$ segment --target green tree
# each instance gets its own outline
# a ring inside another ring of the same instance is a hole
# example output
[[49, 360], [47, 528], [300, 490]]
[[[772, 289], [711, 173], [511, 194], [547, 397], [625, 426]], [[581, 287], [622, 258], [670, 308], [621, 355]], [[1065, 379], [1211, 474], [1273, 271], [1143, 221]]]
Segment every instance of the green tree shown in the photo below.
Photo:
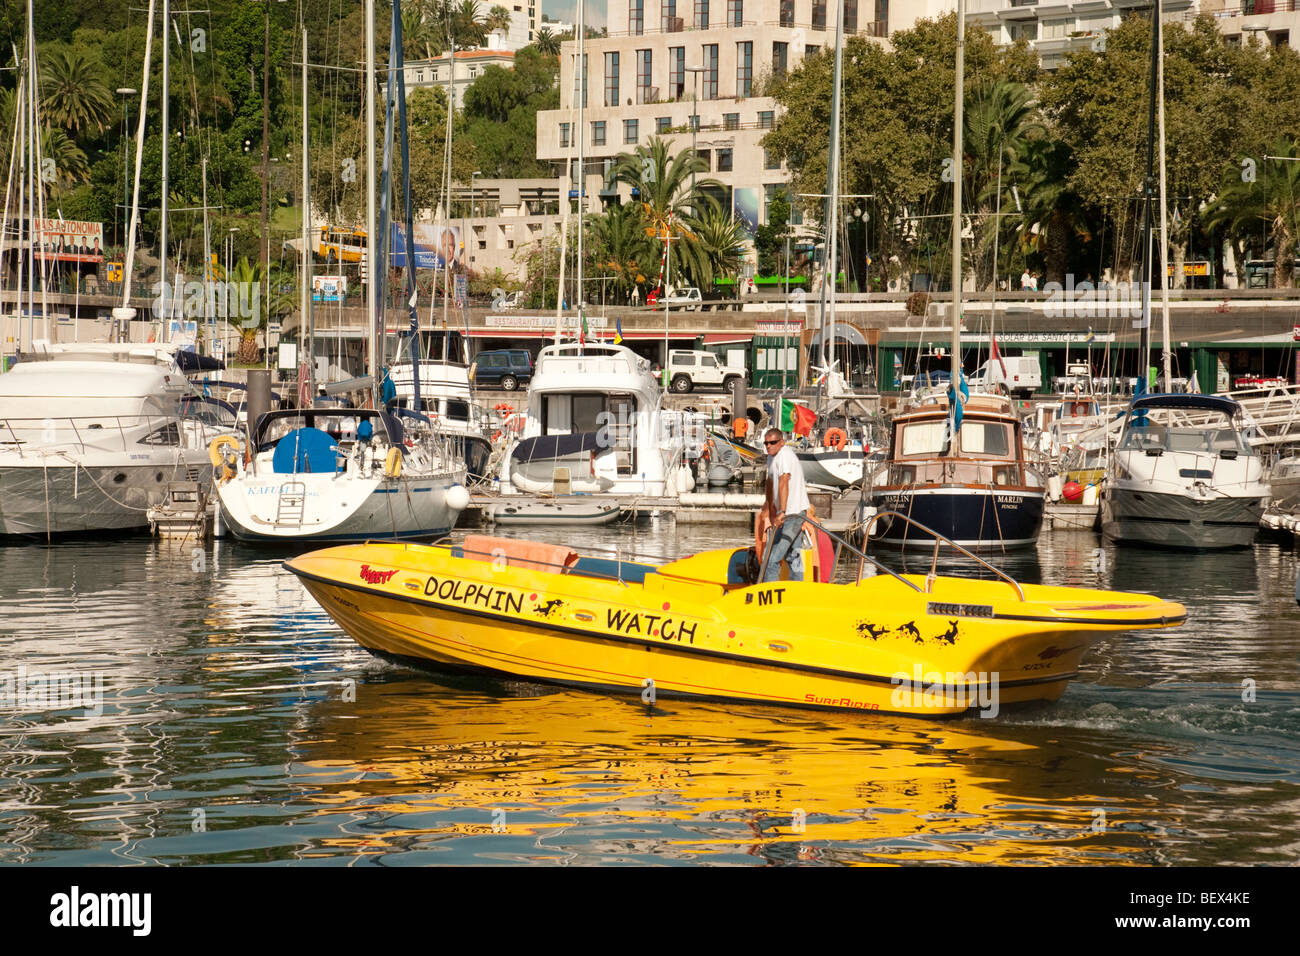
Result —
[[1257, 171], [1255, 181], [1248, 181], [1239, 167], [1230, 167], [1223, 176], [1220, 193], [1207, 209], [1207, 220], [1213, 226], [1225, 226], [1231, 234], [1238, 237], [1239, 265], [1245, 261], [1247, 248], [1255, 247], [1261, 257], [1265, 252], [1263, 235], [1272, 248], [1274, 263], [1273, 287], [1289, 288], [1295, 285], [1294, 262], [1297, 250], [1297, 236], [1300, 232], [1300, 163], [1295, 142], [1288, 139], [1278, 139], [1269, 150], [1269, 155], [1279, 159], [1267, 161], [1267, 166]]
[[48, 57], [40, 64], [41, 110], [45, 121], [76, 134], [95, 132], [102, 134], [114, 111], [113, 103], [98, 65], [79, 52], [59, 50]]
[[611, 279], [609, 293], [615, 302], [625, 302], [633, 287], [644, 283], [657, 267], [659, 250], [647, 234], [642, 209], [638, 204], [614, 205], [602, 214], [592, 214], [587, 217], [587, 239], [592, 275]]
[[561, 49], [561, 40], [549, 28], [544, 26], [537, 33], [534, 40], [534, 45], [541, 54], [558, 57]]
[[689, 240], [682, 244], [683, 269], [692, 283], [707, 294], [721, 280], [734, 280], [739, 273], [748, 241], [747, 229], [743, 221], [717, 206], [709, 204], [698, 218], [691, 219]]

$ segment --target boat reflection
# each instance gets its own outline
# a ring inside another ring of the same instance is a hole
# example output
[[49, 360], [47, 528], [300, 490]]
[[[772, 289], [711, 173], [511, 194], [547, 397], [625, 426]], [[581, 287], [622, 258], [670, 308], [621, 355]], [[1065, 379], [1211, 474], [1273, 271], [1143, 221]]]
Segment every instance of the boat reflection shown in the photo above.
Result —
[[[295, 749], [294, 780], [308, 789], [303, 798], [343, 830], [304, 855], [334, 856], [341, 849], [379, 857], [474, 837], [481, 851], [459, 843], [443, 849], [508, 862], [735, 862], [938, 863], [1138, 863], [1150, 849], [1142, 832], [1153, 830], [1151, 807], [1119, 787], [1094, 790], [1106, 780], [1106, 760], [1065, 746], [1026, 744], [982, 719], [942, 723], [672, 701], [653, 709], [624, 700], [517, 684], [393, 673], [390, 678], [357, 686], [355, 701], [336, 699], [314, 705]], [[1130, 813], [1144, 822], [1135, 830], [1113, 828]]]

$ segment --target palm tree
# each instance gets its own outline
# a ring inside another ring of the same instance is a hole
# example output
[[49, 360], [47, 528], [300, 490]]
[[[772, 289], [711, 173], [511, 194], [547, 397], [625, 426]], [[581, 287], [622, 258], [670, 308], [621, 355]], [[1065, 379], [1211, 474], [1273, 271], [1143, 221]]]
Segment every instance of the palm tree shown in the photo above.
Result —
[[642, 209], [637, 203], [610, 207], [604, 214], [587, 216], [587, 231], [593, 274], [609, 277], [612, 281], [612, 292], [618, 301], [623, 301], [635, 286], [645, 282], [646, 276], [656, 266], [659, 251], [646, 232]]
[[683, 268], [693, 284], [705, 292], [712, 289], [719, 280], [735, 279], [740, 270], [748, 240], [747, 228], [743, 221], [733, 216], [731, 212], [710, 204], [699, 218], [692, 219], [690, 225], [691, 237], [681, 245]]
[[1075, 165], [1071, 149], [1062, 141], [1042, 137], [1029, 140], [1019, 156], [1010, 165], [1009, 172], [1022, 192], [1023, 218], [1020, 230], [1020, 245], [1024, 254], [1038, 254], [1042, 259], [1047, 280], [1064, 283], [1068, 259], [1076, 244], [1093, 238], [1082, 200], [1068, 182]]
[[94, 130], [102, 134], [114, 108], [112, 99], [95, 66], [78, 52], [57, 51], [48, 58], [41, 71], [42, 112], [47, 122], [79, 134]]
[[461, 4], [452, 12], [452, 21], [454, 25], [454, 35], [456, 46], [461, 49], [481, 45], [486, 39], [486, 29], [484, 19], [479, 12], [477, 0], [462, 0]]
[[[691, 224], [702, 216], [707, 206], [715, 204], [707, 191], [711, 189], [723, 189], [722, 184], [714, 178], [696, 179], [698, 173], [707, 171], [707, 162], [689, 149], [670, 156], [668, 142], [654, 136], [648, 143], [618, 157], [610, 173], [610, 181], [629, 185], [642, 208], [645, 234], [664, 245], [679, 240], [674, 255], [693, 237]], [[671, 277], [664, 277], [666, 282], [671, 283]]]
[[973, 91], [966, 108], [964, 124], [965, 156], [963, 166], [966, 179], [965, 192], [976, 204], [971, 213], [975, 229], [975, 244], [972, 257], [978, 284], [984, 288], [996, 279], [997, 267], [991, 261], [994, 239], [1001, 225], [996, 214], [999, 180], [1003, 191], [1002, 206], [1007, 209], [1010, 186], [1009, 167], [1025, 150], [1030, 136], [1045, 132], [1034, 105], [1031, 91], [1023, 84], [1007, 80], [981, 86]]
[[44, 180], [47, 190], [54, 185], [65, 188], [89, 181], [90, 169], [86, 155], [62, 129], [47, 127], [41, 132], [41, 146], [43, 160], [53, 160], [55, 179], [52, 183]]
[[542, 27], [537, 33], [534, 40], [534, 45], [541, 54], [549, 56], [556, 56], [560, 55], [561, 45], [560, 38], [547, 27]]
[[1274, 265], [1273, 288], [1294, 286], [1294, 263], [1300, 214], [1300, 163], [1288, 160], [1298, 156], [1295, 143], [1281, 137], [1272, 145], [1269, 155], [1283, 160], [1261, 170], [1255, 182], [1243, 182], [1239, 165], [1228, 166], [1219, 195], [1209, 203], [1205, 223], [1211, 228], [1223, 227], [1232, 239], [1239, 263], [1244, 263], [1252, 238], [1259, 235], [1261, 223], [1265, 226], [1273, 249]]
[[485, 25], [487, 32], [491, 33], [500, 31], [504, 33], [508, 30], [511, 23], [511, 13], [506, 7], [498, 4], [493, 6], [485, 19]]

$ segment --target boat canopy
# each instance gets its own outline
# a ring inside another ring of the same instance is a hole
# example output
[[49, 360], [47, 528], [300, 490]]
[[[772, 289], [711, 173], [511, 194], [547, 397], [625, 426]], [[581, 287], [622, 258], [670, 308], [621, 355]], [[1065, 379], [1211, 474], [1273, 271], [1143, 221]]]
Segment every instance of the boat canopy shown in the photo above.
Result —
[[584, 432], [575, 434], [551, 435], [544, 435], [522, 440], [516, 445], [512, 453], [512, 458], [522, 461], [543, 460], [564, 457], [604, 448], [600, 439], [600, 432]]
[[347, 432], [362, 437], [378, 428], [383, 430], [390, 444], [399, 444], [403, 437], [403, 428], [399, 421], [390, 414], [370, 409], [338, 408], [310, 408], [271, 411], [260, 416], [253, 430], [253, 446], [259, 450], [271, 447], [298, 428], [318, 429], [332, 436], [336, 440]]
[[1146, 394], [1132, 401], [1130, 411], [1158, 408], [1193, 409], [1216, 411], [1232, 416], [1239, 412], [1241, 407], [1235, 400], [1221, 396], [1185, 393]]

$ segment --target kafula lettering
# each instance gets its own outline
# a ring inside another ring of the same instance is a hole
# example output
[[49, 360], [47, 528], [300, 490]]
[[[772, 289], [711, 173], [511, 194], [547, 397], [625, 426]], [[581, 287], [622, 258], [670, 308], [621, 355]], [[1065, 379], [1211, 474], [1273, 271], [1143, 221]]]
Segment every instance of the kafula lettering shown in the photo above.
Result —
[[55, 927], [75, 928], [82, 927], [130, 927], [136, 937], [148, 936], [151, 931], [151, 893], [82, 893], [75, 884], [68, 893], [58, 893], [51, 897], [50, 924]]

